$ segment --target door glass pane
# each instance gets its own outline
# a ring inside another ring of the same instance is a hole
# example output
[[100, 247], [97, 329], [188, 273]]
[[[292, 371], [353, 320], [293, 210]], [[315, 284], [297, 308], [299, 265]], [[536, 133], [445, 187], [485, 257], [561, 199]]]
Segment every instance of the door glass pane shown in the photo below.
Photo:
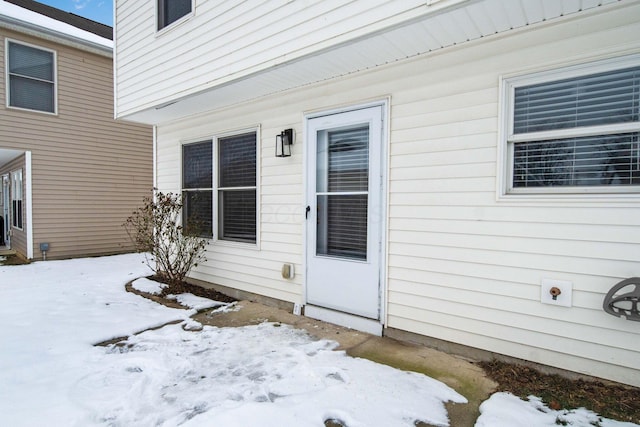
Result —
[[317, 169], [316, 182], [317, 194], [317, 210], [316, 255], [330, 256], [360, 260], [367, 260], [367, 236], [369, 152], [369, 125], [365, 124], [347, 128], [335, 129], [319, 132], [317, 136]]
[[368, 195], [317, 195], [317, 202], [318, 216], [317, 227], [316, 254], [361, 260], [367, 260], [367, 217]]
[[368, 191], [369, 127], [366, 125], [348, 129], [324, 131], [318, 135], [317, 154], [317, 192], [326, 192]]

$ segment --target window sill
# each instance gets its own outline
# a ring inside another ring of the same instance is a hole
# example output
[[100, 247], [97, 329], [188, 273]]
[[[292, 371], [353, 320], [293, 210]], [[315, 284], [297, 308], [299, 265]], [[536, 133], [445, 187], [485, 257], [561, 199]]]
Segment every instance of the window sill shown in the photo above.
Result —
[[29, 113], [42, 114], [55, 117], [59, 115], [57, 111], [52, 112], [32, 109], [17, 107], [8, 105], [6, 106], [7, 110], [11, 110], [16, 111]]
[[637, 205], [640, 201], [640, 189], [631, 189], [627, 192], [606, 193], [586, 192], [580, 193], [565, 191], [541, 193], [517, 192], [498, 194], [497, 199], [498, 202], [530, 203], [537, 203], [570, 204], [568, 205], [581, 204], [589, 205], [600, 204], [605, 204], [608, 206], [612, 204], [631, 205]]
[[209, 239], [208, 244], [212, 246], [233, 248], [242, 249], [246, 249], [251, 250], [258, 251], [260, 250], [260, 246], [258, 242], [254, 243], [239, 242], [235, 241], [225, 240], [214, 239]]

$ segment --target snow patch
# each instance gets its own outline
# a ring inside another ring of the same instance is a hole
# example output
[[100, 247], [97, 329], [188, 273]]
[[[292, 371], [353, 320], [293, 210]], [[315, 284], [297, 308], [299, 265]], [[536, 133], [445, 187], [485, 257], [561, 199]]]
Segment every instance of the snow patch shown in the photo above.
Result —
[[132, 287], [136, 290], [142, 292], [148, 293], [154, 295], [159, 295], [162, 291], [168, 285], [154, 281], [147, 278], [140, 278], [132, 282]]
[[583, 408], [568, 410], [553, 410], [549, 408], [537, 397], [530, 395], [527, 402], [509, 393], [495, 393], [486, 401], [481, 404], [480, 409], [481, 414], [474, 427], [497, 427], [501, 426], [520, 427], [556, 427], [560, 425], [568, 425], [574, 427], [637, 427], [637, 424], [616, 421], [603, 418], [593, 412]]
[[[239, 328], [218, 328], [202, 325], [189, 317], [196, 310], [171, 309], [126, 291], [124, 285], [135, 278], [151, 275], [140, 253], [107, 257], [40, 262], [17, 266], [0, 266], [0, 298], [4, 303], [0, 318], [0, 426], [63, 425], [67, 426], [146, 425], [171, 426], [320, 426], [328, 419], [342, 420], [350, 427], [391, 426], [413, 426], [416, 420], [439, 426], [450, 425], [444, 402], [466, 402], [465, 398], [444, 384], [421, 374], [402, 371], [363, 359], [351, 358], [341, 351], [335, 351], [337, 343], [326, 340], [315, 341], [306, 332], [284, 325], [269, 323]], [[505, 393], [498, 393], [482, 404], [476, 427], [556, 426], [557, 422], [579, 427], [630, 427], [636, 425], [603, 419], [588, 410], [552, 411], [534, 397], [524, 401]], [[130, 336], [124, 342], [97, 348], [94, 343], [121, 336]], [[239, 310], [235, 303], [215, 309], [219, 311]], [[182, 296], [195, 307], [205, 302]], [[136, 280], [136, 287], [146, 287], [148, 283]], [[155, 330], [147, 328], [178, 321]]]

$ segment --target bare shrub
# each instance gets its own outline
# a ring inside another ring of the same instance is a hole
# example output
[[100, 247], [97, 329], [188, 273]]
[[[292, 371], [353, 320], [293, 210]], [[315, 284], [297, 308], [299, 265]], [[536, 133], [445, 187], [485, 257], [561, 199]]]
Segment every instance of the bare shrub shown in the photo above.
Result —
[[146, 263], [155, 273], [158, 280], [167, 283], [169, 287], [181, 284], [191, 269], [205, 259], [204, 254], [207, 240], [198, 235], [198, 219], [189, 220], [189, 229], [185, 229], [180, 223], [180, 217], [183, 206], [181, 195], [170, 193], [157, 192], [155, 199], [146, 196], [143, 200], [143, 206], [136, 209], [123, 225], [137, 251], [146, 253]]

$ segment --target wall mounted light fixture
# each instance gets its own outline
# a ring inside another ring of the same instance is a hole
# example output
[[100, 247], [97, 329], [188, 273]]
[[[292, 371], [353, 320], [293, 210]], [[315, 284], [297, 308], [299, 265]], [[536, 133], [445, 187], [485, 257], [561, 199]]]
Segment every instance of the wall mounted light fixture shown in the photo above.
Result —
[[294, 130], [290, 128], [284, 130], [278, 135], [276, 137], [276, 154], [275, 152], [276, 157], [287, 157], [291, 156], [291, 146], [294, 141]]

